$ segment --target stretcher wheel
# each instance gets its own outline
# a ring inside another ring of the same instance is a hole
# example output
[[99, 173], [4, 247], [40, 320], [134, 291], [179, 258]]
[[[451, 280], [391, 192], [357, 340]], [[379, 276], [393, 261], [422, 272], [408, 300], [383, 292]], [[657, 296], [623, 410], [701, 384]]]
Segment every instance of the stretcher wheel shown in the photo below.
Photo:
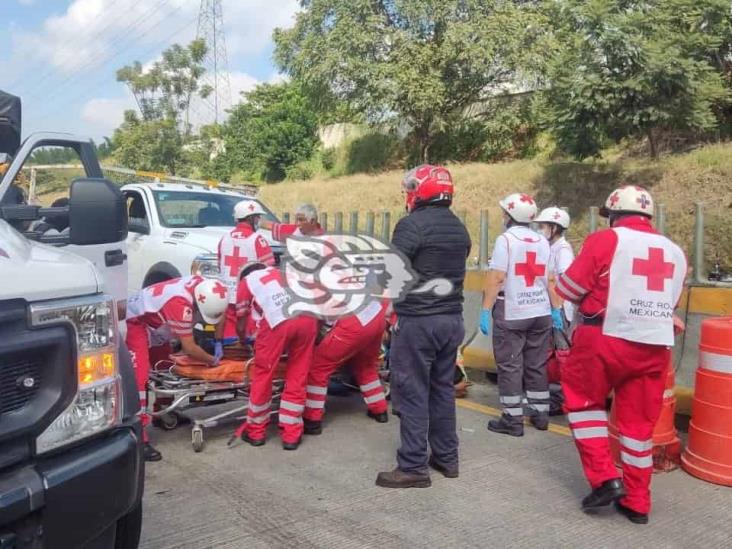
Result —
[[202, 451], [205, 447], [205, 443], [203, 435], [203, 429], [200, 427], [194, 427], [191, 434], [192, 440], [192, 445], [194, 452], [198, 453]]
[[154, 423], [156, 427], [158, 427], [166, 431], [170, 431], [176, 429], [180, 424], [178, 415], [174, 413], [166, 413], [156, 418]]

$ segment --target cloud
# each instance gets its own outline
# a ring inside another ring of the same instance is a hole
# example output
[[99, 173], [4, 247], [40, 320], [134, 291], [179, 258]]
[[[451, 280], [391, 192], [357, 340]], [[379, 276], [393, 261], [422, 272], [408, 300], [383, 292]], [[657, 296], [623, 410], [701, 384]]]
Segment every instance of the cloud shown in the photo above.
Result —
[[[137, 0], [73, 0], [64, 14], [47, 17], [40, 29], [18, 33], [15, 37], [14, 54], [25, 57], [31, 52], [36, 59], [43, 60], [62, 72], [67, 73], [98, 68], [113, 58], [120, 59], [122, 64], [133, 60], [125, 58], [125, 51], [152, 47], [162, 50], [173, 42], [186, 43], [195, 37], [199, 3], [188, 0], [150, 0], [144, 3]], [[227, 46], [229, 58], [259, 54], [271, 45], [271, 35], [274, 27], [290, 25], [298, 6], [297, 0], [224, 0], [223, 8]]]
[[136, 105], [134, 99], [129, 96], [124, 97], [112, 98], [97, 98], [87, 101], [83, 106], [81, 110], [81, 118], [89, 127], [88, 133], [95, 136], [111, 136], [114, 130], [122, 123], [124, 111], [130, 109], [135, 109]]

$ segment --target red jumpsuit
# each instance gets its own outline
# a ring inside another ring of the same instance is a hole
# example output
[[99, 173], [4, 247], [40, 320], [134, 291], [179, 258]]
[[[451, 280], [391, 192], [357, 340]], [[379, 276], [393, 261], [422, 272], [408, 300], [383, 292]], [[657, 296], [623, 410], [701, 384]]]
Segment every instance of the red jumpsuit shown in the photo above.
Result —
[[[170, 337], [193, 336], [193, 290], [204, 279], [198, 276], [175, 279], [159, 283], [144, 289], [140, 293], [129, 300], [130, 305], [128, 309], [126, 342], [132, 358], [142, 411], [141, 416], [143, 427], [149, 424], [150, 418], [147, 408], [147, 395], [146, 386], [151, 366], [159, 361], [169, 358], [170, 350], [168, 343], [151, 347], [151, 339], [157, 339], [161, 341], [169, 341]], [[147, 306], [134, 307], [132, 303], [142, 303], [142, 299], [146, 301]], [[143, 431], [144, 440], [147, 441], [147, 433]], [[154, 338], [150, 332], [155, 332]]]
[[[620, 502], [625, 506], [645, 515], [651, 510], [650, 483], [652, 471], [652, 432], [660, 413], [670, 352], [669, 346], [643, 343], [606, 335], [606, 319], [609, 295], [617, 299], [619, 291], [610, 294], [611, 269], [619, 239], [614, 229], [623, 228], [630, 237], [642, 241], [634, 231], [657, 234], [649, 220], [641, 215], [619, 219], [613, 228], [596, 232], [587, 238], [579, 255], [566, 272], [557, 279], [556, 291], [562, 298], [579, 304], [580, 324], [575, 330], [569, 358], [560, 371], [565, 395], [565, 408], [586, 477], [593, 489], [619, 476], [610, 453], [605, 406], [607, 396], [613, 389], [621, 447], [622, 473], [627, 495]], [[686, 272], [686, 264], [668, 267]], [[638, 297], [652, 299], [651, 291]]]
[[362, 313], [351, 315], [336, 321], [335, 325], [315, 348], [313, 359], [308, 378], [304, 418], [311, 421], [320, 421], [323, 416], [329, 378], [342, 364], [349, 363], [368, 409], [372, 414], [380, 414], [387, 411], [387, 403], [378, 372], [377, 362], [386, 325], [385, 315], [386, 307], [373, 301]]
[[237, 317], [243, 318], [252, 313], [258, 321], [257, 335], [254, 349], [255, 359], [251, 382], [249, 405], [246, 430], [250, 438], [256, 440], [264, 439], [270, 416], [273, 379], [283, 352], [288, 352], [284, 388], [280, 402], [279, 417], [280, 435], [284, 443], [296, 443], [303, 434], [302, 414], [304, 409], [307, 378], [317, 331], [317, 320], [308, 316], [285, 317], [281, 306], [286, 303], [287, 295], [279, 270], [269, 267], [249, 274], [240, 281], [237, 294]]
[[275, 261], [272, 249], [264, 237], [257, 233], [249, 223], [243, 222], [238, 224], [235, 228], [221, 238], [217, 251], [218, 261], [221, 277], [229, 289], [230, 297], [230, 305], [226, 313], [226, 321], [224, 333], [224, 338], [236, 337], [236, 292], [240, 271], [248, 261], [259, 261], [269, 266], [273, 266]]

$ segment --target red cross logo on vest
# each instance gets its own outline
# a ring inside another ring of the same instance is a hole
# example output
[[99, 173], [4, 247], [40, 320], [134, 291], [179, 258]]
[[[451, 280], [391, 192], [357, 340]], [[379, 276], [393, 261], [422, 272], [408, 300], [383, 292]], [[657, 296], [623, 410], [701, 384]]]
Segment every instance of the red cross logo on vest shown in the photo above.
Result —
[[217, 282], [214, 287], [212, 291], [217, 294], [223, 299], [227, 296], [227, 291], [226, 287], [219, 282]]
[[177, 279], [170, 280], [158, 283], [152, 286], [152, 295], [156, 297], [162, 295], [166, 287], [172, 285], [176, 284], [180, 281]]
[[533, 287], [537, 277], [541, 277], [545, 275], [546, 269], [546, 265], [536, 264], [536, 252], [527, 252], [526, 257], [526, 263], [519, 263], [515, 265], [515, 274], [518, 276], [524, 276], [527, 287]]
[[248, 262], [248, 258], [244, 256], [240, 256], [240, 250], [238, 246], [234, 246], [233, 256], [226, 256], [224, 261], [224, 265], [229, 268], [229, 276], [233, 277], [237, 277], [242, 267]]
[[665, 280], [673, 278], [675, 267], [674, 263], [664, 261], [664, 250], [661, 248], [650, 247], [648, 253], [648, 259], [636, 258], [633, 261], [633, 267], [632, 274], [638, 276], [645, 276], [647, 280], [647, 290], [652, 291], [661, 292], [665, 290]]

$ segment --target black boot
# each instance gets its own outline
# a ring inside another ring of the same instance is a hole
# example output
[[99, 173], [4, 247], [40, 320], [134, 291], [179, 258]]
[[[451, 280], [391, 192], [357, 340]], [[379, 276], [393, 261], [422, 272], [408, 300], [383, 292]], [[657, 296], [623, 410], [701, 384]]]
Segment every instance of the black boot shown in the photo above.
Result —
[[162, 454], [157, 450], [149, 443], [144, 443], [143, 450], [143, 454], [145, 462], [156, 462], [162, 460]]
[[322, 432], [322, 421], [315, 421], [304, 419], [304, 434], [309, 435], [320, 435]]
[[617, 499], [614, 503], [616, 510], [627, 518], [634, 524], [648, 524], [649, 520], [648, 514], [640, 513], [629, 508], [621, 504]]
[[523, 424], [521, 423], [515, 423], [506, 421], [504, 416], [497, 420], [489, 420], [487, 430], [501, 434], [505, 434], [517, 437], [522, 437], [524, 433]]
[[289, 451], [293, 451], [298, 449], [302, 441], [302, 437], [297, 440], [298, 441], [292, 442], [284, 442], [283, 440], [283, 449]]
[[548, 430], [549, 422], [547, 414], [538, 414], [530, 417], [530, 422], [537, 430], [544, 431]]
[[603, 482], [603, 484], [596, 488], [587, 496], [582, 501], [582, 510], [586, 511], [606, 506], [625, 496], [625, 490], [621, 479], [617, 478]]
[[428, 461], [429, 467], [442, 474], [444, 477], [452, 479], [459, 477], [459, 467], [457, 464], [451, 465], [447, 465], [440, 463], [431, 455]]
[[260, 439], [255, 439], [250, 437], [249, 434], [245, 432], [241, 436], [242, 441], [246, 442], [252, 446], [257, 447], [263, 446], [266, 442], [264, 438]]
[[370, 411], [367, 412], [368, 417], [369, 417], [375, 420], [376, 422], [381, 423], [387, 423], [388, 421], [388, 414], [387, 412], [379, 413], [374, 413]]

